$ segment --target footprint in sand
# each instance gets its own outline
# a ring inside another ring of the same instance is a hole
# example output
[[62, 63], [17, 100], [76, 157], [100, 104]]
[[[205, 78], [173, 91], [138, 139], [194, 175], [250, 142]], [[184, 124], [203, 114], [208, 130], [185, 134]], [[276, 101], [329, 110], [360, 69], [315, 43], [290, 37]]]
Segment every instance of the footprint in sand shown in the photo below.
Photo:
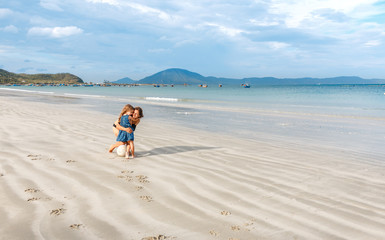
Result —
[[37, 160], [41, 160], [42, 159], [40, 154], [30, 154], [26, 157], [28, 157], [32, 160], [34, 161]]
[[153, 200], [151, 196], [140, 196], [140, 200], [141, 199], [148, 202], [154, 201]]
[[77, 230], [81, 227], [83, 227], [83, 224], [73, 224], [69, 226], [72, 230], [73, 229]]
[[40, 200], [42, 198], [38, 198], [34, 197], [32, 198], [30, 198], [27, 200], [28, 202]]
[[133, 177], [132, 179], [132, 176], [124, 175], [118, 175], [117, 177], [121, 179], [123, 179], [127, 181], [132, 181]]
[[121, 173], [126, 175], [118, 175], [117, 177], [121, 179], [125, 179], [127, 181], [132, 181], [133, 179], [133, 177], [129, 175], [126, 174], [130, 174], [134, 173], [134, 171], [126, 170], [122, 170]]
[[66, 211], [66, 209], [61, 208], [57, 209], [51, 210], [50, 215], [54, 215], [58, 216], [65, 213]]
[[143, 187], [141, 186], [137, 186], [136, 189], [138, 191], [143, 190]]
[[240, 231], [241, 230], [240, 226], [234, 225], [235, 226], [231, 226], [231, 230], [234, 231]]
[[26, 189], [23, 191], [31, 193], [35, 193], [41, 191], [38, 189], [33, 188], [30, 188]]
[[74, 163], [78, 161], [72, 160], [67, 160], [66, 163]]
[[[29, 157], [32, 161], [41, 160], [43, 159], [42, 155], [38, 154], [30, 154], [26, 156]], [[55, 161], [55, 160], [54, 158], [50, 158], [48, 156], [46, 160], [49, 161]]]
[[[48, 201], [53, 199], [51, 197], [47, 197], [43, 198], [43, 196], [39, 196], [41, 197], [34, 197], [27, 199], [28, 202], [40, 200], [44, 200]], [[29, 192], [27, 193], [35, 194], [39, 192], [41, 192], [41, 190], [34, 188], [28, 188], [23, 191], [25, 192]]]
[[148, 177], [143, 175], [139, 175], [137, 176], [136, 177], [140, 183], [148, 183], [151, 181], [147, 180], [148, 178]]
[[219, 236], [219, 233], [213, 230], [211, 230], [209, 231], [210, 235], [217, 237], [215, 236]]
[[162, 235], [158, 235], [158, 236], [147, 237], [140, 239], [143, 240], [168, 240], [175, 239], [175, 237]]
[[253, 218], [250, 222], [246, 222], [244, 225], [246, 230], [248, 231], [252, 231], [250, 230], [255, 229], [255, 226], [253, 226], [256, 221], [257, 220]]
[[232, 212], [225, 211], [221, 211], [221, 215], [227, 216], [232, 214], [230, 213]]
[[30, 154], [26, 157], [39, 157], [42, 155], [38, 154]]

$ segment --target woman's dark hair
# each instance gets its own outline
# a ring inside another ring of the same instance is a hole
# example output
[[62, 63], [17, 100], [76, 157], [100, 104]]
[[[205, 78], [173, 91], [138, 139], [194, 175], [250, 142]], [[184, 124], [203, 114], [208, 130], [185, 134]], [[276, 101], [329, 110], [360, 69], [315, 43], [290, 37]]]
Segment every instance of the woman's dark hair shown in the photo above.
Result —
[[138, 110], [139, 114], [138, 118], [140, 118], [144, 117], [142, 108], [140, 107], [135, 107], [134, 110]]

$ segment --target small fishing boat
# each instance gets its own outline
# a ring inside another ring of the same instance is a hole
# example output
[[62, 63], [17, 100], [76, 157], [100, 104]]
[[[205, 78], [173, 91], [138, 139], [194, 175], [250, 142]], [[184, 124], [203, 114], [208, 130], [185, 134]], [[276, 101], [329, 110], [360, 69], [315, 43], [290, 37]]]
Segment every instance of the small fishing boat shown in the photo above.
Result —
[[247, 84], [243, 84], [243, 87], [246, 88], [250, 88], [250, 84], [246, 83]]
[[209, 85], [205, 84], [201, 86], [204, 88], [207, 88], [208, 86]]

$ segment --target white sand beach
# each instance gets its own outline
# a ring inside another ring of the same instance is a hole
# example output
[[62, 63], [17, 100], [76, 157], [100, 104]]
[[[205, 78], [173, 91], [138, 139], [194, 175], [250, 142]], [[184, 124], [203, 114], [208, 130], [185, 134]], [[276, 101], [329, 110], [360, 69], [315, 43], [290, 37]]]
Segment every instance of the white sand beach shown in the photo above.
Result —
[[185, 240], [208, 239], [308, 239], [353, 239], [372, 240], [385, 239], [385, 162], [371, 159], [370, 153], [355, 151], [348, 152], [334, 148], [323, 146], [304, 148], [294, 143], [248, 141], [231, 137], [170, 125], [144, 118], [135, 133], [137, 158], [128, 160], [106, 151], [115, 140], [111, 127], [117, 116], [86, 110], [80, 105], [61, 104], [57, 105], [37, 102], [27, 102], [17, 98], [0, 96], [0, 239], [181, 239]]

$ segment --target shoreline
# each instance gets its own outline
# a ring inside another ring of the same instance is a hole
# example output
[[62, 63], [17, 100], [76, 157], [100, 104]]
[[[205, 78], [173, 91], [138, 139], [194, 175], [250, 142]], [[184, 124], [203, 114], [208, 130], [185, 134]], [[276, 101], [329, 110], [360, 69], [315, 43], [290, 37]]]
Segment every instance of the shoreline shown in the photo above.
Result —
[[0, 213], [3, 217], [0, 221], [0, 235], [8, 239], [51, 239], [55, 238], [80, 239], [142, 239], [162, 235], [170, 239], [385, 239], [385, 195], [382, 190], [385, 186], [385, 162], [362, 157], [360, 152], [348, 152], [323, 146], [302, 148], [300, 144], [271, 141], [246, 140], [217, 133], [210, 133], [181, 126], [174, 126], [145, 117], [135, 132], [135, 146], [138, 157], [130, 160], [106, 152], [115, 139], [110, 126], [117, 116], [85, 109], [84, 105], [63, 103], [58, 106], [40, 102], [29, 102], [11, 97], [0, 96], [0, 158], [0, 188], [2, 192]]

